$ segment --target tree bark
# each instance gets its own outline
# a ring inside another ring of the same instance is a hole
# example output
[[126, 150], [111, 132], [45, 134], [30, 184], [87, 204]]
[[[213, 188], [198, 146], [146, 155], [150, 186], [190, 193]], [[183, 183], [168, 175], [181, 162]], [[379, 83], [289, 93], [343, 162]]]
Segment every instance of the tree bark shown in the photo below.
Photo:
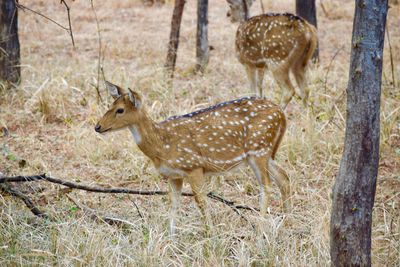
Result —
[[[316, 6], [315, 0], [296, 0], [296, 14], [306, 20], [317, 28]], [[319, 60], [319, 47], [317, 46], [312, 58], [315, 62]]]
[[20, 81], [21, 72], [20, 67], [20, 47], [18, 35], [18, 14], [16, 6], [14, 0], [0, 0], [0, 81], [4, 81], [8, 84], [12, 84], [17, 85]]
[[197, 30], [196, 53], [196, 68], [195, 66], [196, 71], [204, 72], [205, 68], [209, 61], [209, 55], [208, 32], [208, 0], [198, 0], [197, 15]]
[[170, 78], [173, 78], [177, 55], [177, 53], [179, 42], [180, 28], [185, 2], [185, 0], [175, 0], [175, 4], [172, 17], [171, 24], [170, 40], [169, 41], [167, 56], [165, 67], [170, 76]]
[[346, 129], [344, 149], [339, 171], [333, 190], [333, 203], [330, 229], [332, 266], [371, 266], [371, 235], [372, 209], [374, 204], [379, 158], [380, 110], [380, 102], [384, 37], [388, 4], [387, 0], [357, 0], [353, 27], [352, 46], [349, 79], [347, 90], [347, 108]]

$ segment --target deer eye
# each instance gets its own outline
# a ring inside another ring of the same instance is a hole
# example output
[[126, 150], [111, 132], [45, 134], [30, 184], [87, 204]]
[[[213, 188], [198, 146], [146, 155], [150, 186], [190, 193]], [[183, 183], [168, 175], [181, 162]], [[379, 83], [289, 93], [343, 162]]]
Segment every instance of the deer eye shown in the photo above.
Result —
[[122, 108], [118, 108], [116, 111], [116, 113], [122, 114], [124, 111], [124, 109]]

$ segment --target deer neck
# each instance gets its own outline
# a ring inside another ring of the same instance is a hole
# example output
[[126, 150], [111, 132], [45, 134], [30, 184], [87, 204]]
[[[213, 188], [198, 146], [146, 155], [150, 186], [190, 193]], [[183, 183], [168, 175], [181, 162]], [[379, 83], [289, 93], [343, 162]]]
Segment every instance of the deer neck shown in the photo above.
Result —
[[129, 130], [130, 130], [136, 143], [142, 152], [147, 156], [154, 161], [154, 159], [159, 157], [161, 155], [160, 146], [161, 140], [159, 130], [156, 126], [153, 120], [150, 118], [144, 109], [140, 114], [139, 121], [135, 124], [129, 126]]

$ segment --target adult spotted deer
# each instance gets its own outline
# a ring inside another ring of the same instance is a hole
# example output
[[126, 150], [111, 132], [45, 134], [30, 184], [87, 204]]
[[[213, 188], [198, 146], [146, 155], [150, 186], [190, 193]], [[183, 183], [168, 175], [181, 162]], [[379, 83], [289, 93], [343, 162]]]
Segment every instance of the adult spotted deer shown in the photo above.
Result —
[[281, 104], [284, 109], [295, 93], [294, 87], [289, 76], [290, 71], [293, 75], [299, 88], [299, 95], [302, 99], [305, 105], [309, 95], [309, 90], [304, 83], [305, 70], [317, 46], [317, 37], [316, 28], [303, 19], [295, 15], [287, 13], [281, 14], [269, 13], [250, 18], [239, 25], [236, 36], [236, 54], [240, 62], [245, 66], [250, 83], [251, 89], [260, 96], [264, 96], [262, 86], [265, 70], [269, 69], [272, 73], [279, 86], [286, 89], [282, 96]]
[[286, 211], [289, 207], [290, 185], [287, 173], [274, 161], [277, 150], [285, 132], [286, 122], [285, 115], [279, 107], [266, 100], [253, 97], [248, 97], [222, 103], [184, 115], [171, 117], [164, 121], [157, 123], [153, 121], [147, 113], [140, 95], [129, 89], [125, 91], [119, 86], [106, 82], [107, 87], [111, 95], [115, 100], [111, 107], [100, 120], [94, 130], [100, 134], [125, 128], [130, 129], [136, 143], [143, 153], [151, 159], [161, 175], [168, 179], [170, 186], [171, 210], [170, 231], [173, 236], [175, 232], [175, 223], [183, 181], [187, 181], [191, 186], [194, 196], [206, 225], [211, 226], [211, 222], [206, 202], [207, 187], [205, 175], [228, 171], [244, 163], [248, 164], [254, 172], [261, 189], [260, 204], [261, 215], [265, 215], [271, 183], [270, 175], [277, 184], [281, 192], [283, 204]]

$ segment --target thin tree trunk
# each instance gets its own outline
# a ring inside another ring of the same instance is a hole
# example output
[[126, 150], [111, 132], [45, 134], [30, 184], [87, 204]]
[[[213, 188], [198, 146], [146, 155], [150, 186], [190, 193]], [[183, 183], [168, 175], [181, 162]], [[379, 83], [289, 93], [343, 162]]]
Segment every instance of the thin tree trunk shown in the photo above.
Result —
[[208, 0], [198, 0], [197, 15], [197, 30], [196, 53], [196, 71], [204, 72], [205, 68], [209, 61], [209, 55], [208, 32]]
[[179, 42], [180, 28], [185, 2], [185, 0], [175, 0], [175, 4], [172, 17], [171, 24], [170, 40], [169, 41], [167, 56], [165, 67], [167, 71], [170, 76], [170, 78], [173, 78], [177, 55], [177, 53]]
[[347, 112], [345, 142], [344, 150], [339, 171], [333, 190], [333, 203], [331, 219], [331, 254], [332, 266], [371, 266], [371, 235], [372, 209], [374, 204], [379, 158], [380, 108], [380, 102], [384, 37], [388, 4], [387, 0], [357, 0], [353, 28], [352, 46], [349, 79], [347, 90]]
[[18, 14], [16, 6], [14, 0], [0, 0], [0, 81], [4, 81], [9, 84], [13, 84], [15, 85], [19, 84], [20, 80], [21, 73], [20, 68], [20, 47], [18, 35]]
[[250, 17], [250, 13], [249, 8], [251, 4], [249, 6], [249, 4], [248, 0], [242, 0], [243, 9], [244, 13], [244, 21], [248, 20]]
[[[317, 28], [316, 6], [315, 0], [296, 0], [296, 14], [303, 18], [313, 25]], [[312, 58], [315, 62], [319, 60], [319, 47], [317, 46]]]

